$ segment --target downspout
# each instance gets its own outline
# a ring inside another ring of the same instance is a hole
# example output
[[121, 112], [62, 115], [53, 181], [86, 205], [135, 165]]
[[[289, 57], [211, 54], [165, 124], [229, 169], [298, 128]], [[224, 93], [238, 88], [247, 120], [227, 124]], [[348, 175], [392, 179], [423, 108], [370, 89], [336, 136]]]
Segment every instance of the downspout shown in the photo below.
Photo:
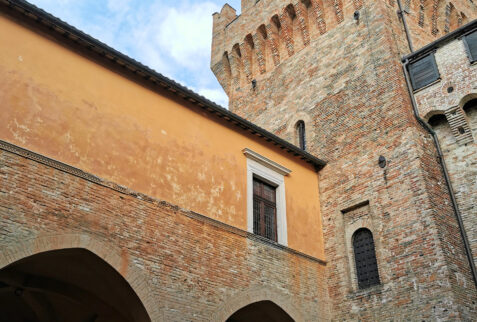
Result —
[[416, 120], [432, 135], [437, 150], [438, 156], [444, 175], [447, 186], [451, 199], [452, 204], [457, 220], [461, 236], [463, 240], [467, 258], [468, 259], [475, 286], [477, 287], [477, 274], [471, 250], [469, 245], [468, 238], [463, 223], [462, 218], [456, 199], [442, 151], [436, 132], [432, 128], [425, 120], [420, 117], [414, 95], [412, 89], [410, 78], [407, 67], [410, 62], [407, 58], [403, 63], [403, 68], [407, 86], [409, 94], [411, 99], [411, 103]]
[[409, 30], [402, 6], [401, 0], [397, 0], [398, 8], [399, 6], [398, 15], [400, 16], [403, 23], [404, 28], [407, 40], [409, 47], [411, 53], [414, 52], [411, 36]]
[[[436, 132], [432, 128], [425, 120], [420, 117], [417, 107], [417, 105], [413, 91], [408, 70], [409, 59], [406, 59], [403, 63], [403, 69], [406, 81], [408, 92], [411, 99], [411, 103], [415, 117], [420, 125], [427, 130], [432, 136], [437, 150], [439, 161], [443, 170], [444, 176], [451, 199], [452, 204], [457, 220], [461, 236], [463, 240], [466, 254], [470, 267], [475, 286], [477, 289], [477, 273], [473, 257], [465, 230], [460, 211], [456, 200], [455, 195], [441, 148]], [[411, 37], [407, 23], [406, 18], [402, 9], [402, 5], [401, 0], [397, 0], [399, 9], [398, 14], [401, 18], [404, 28], [410, 51], [412, 54], [414, 50]]]

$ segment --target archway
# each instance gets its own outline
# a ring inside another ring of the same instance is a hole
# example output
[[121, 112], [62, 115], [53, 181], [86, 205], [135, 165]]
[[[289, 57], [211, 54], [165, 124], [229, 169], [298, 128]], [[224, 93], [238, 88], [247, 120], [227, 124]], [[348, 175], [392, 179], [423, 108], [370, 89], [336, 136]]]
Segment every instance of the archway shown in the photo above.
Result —
[[294, 320], [281, 308], [277, 305], [271, 301], [260, 301], [248, 305], [242, 308], [237, 311], [226, 320], [228, 322], [243, 322], [250, 321], [273, 322], [293, 322]]
[[38, 253], [16, 261], [0, 270], [0, 320], [13, 322], [28, 321], [36, 322], [49, 321], [86, 321], [97, 322], [120, 321], [151, 321], [144, 306], [134, 291], [124, 278], [111, 266], [95, 254], [83, 248], [69, 248]]

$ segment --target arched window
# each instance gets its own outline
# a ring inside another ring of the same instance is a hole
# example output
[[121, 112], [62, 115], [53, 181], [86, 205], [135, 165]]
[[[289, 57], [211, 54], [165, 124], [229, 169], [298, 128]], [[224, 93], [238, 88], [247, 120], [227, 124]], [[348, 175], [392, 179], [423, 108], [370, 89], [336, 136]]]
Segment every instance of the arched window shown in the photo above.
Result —
[[353, 238], [353, 245], [358, 285], [360, 289], [366, 288], [371, 286], [380, 284], [379, 274], [376, 257], [373, 237], [371, 231], [365, 228], [361, 228], [354, 233]]
[[305, 125], [304, 121], [301, 120], [297, 122], [296, 127], [296, 133], [298, 144], [298, 145], [302, 150], [306, 150], [306, 142], [305, 129]]

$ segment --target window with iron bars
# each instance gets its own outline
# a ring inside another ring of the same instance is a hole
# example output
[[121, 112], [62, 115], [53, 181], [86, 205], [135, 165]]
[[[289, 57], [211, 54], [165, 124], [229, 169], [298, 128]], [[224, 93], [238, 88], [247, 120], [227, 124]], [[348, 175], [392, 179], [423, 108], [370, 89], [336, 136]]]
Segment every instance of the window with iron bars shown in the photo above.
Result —
[[276, 242], [277, 240], [277, 221], [276, 214], [277, 210], [276, 205], [276, 188], [258, 179], [254, 178], [253, 181], [253, 232], [258, 235], [265, 237]]
[[380, 281], [377, 263], [373, 236], [370, 230], [365, 228], [361, 228], [354, 233], [353, 240], [353, 245], [356, 269], [358, 284], [359, 288], [363, 289], [371, 286], [380, 284]]

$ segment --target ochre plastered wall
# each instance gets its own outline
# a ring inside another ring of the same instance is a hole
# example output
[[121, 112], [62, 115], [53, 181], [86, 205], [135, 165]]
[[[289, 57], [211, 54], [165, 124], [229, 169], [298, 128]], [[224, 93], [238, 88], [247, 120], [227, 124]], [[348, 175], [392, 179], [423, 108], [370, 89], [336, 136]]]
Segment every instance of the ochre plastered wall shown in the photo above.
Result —
[[0, 19], [0, 41], [2, 48], [0, 55], [0, 99], [2, 116], [0, 120], [0, 139], [23, 147], [138, 191], [170, 202], [242, 229], [246, 230], [246, 159], [241, 149], [248, 148], [292, 170], [291, 174], [285, 178], [287, 212], [288, 246], [323, 260], [323, 246], [317, 176], [312, 166], [269, 144], [228, 125], [191, 106], [184, 108], [185, 102], [166, 93], [154, 92], [18, 24], [2, 15]]

